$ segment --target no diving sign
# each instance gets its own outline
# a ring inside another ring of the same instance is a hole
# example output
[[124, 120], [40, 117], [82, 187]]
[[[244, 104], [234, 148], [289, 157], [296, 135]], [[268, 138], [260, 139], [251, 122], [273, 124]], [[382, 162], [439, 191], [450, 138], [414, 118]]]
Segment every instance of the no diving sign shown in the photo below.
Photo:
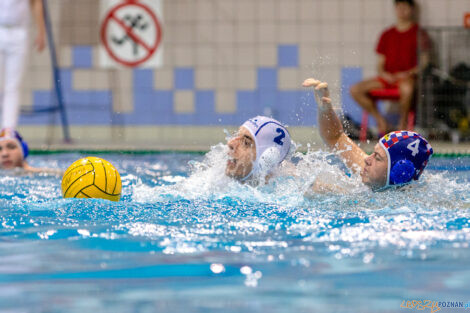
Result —
[[161, 41], [162, 37], [161, 16], [161, 0], [101, 0], [102, 22], [100, 32], [101, 41], [100, 56], [100, 65], [103, 67], [117, 67], [121, 66], [134, 67], [158, 67], [162, 65], [162, 52]]

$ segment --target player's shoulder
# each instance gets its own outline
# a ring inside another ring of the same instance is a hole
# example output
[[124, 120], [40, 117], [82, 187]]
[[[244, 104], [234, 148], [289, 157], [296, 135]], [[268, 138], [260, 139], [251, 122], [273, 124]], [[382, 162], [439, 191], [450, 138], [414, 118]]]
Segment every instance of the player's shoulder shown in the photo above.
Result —
[[393, 26], [390, 26], [386, 28], [382, 31], [382, 37], [387, 36], [388, 36], [397, 32], [397, 29], [395, 25], [391, 25]]

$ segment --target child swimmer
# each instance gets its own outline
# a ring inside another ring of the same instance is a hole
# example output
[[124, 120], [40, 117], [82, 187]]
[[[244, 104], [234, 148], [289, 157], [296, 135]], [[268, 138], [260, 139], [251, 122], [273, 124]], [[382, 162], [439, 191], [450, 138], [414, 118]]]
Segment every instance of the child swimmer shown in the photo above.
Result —
[[[372, 154], [368, 155], [345, 134], [341, 122], [332, 107], [327, 84], [313, 78], [309, 78], [303, 82], [303, 87], [314, 87], [319, 107], [319, 128], [321, 137], [329, 148], [339, 151], [339, 155], [348, 167], [354, 172], [360, 175], [363, 183], [375, 191], [382, 190], [391, 186], [401, 186], [419, 178], [427, 164], [433, 152], [432, 148], [425, 138], [417, 133], [409, 131], [400, 131], [392, 132], [382, 137], [376, 145]], [[225, 171], [226, 175], [242, 182], [263, 179], [268, 180], [275, 170], [281, 167], [288, 168], [289, 163], [285, 160], [289, 154], [291, 145], [290, 136], [285, 126], [274, 119], [262, 116], [258, 116], [245, 122], [239, 129], [238, 133], [227, 142], [229, 159]], [[323, 183], [318, 179], [312, 186], [313, 192], [341, 192], [341, 187]]]
[[26, 161], [29, 151], [28, 146], [26, 142], [17, 131], [9, 128], [5, 128], [0, 131], [0, 169], [10, 170], [17, 169], [23, 170], [24, 172], [31, 173], [39, 173], [60, 174], [64, 171], [58, 169], [36, 168], [30, 166]]

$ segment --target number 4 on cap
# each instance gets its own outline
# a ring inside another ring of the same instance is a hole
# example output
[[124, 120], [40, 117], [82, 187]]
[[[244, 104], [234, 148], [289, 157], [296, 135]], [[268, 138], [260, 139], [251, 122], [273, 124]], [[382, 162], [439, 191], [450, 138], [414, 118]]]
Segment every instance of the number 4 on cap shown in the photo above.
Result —
[[407, 147], [412, 153], [413, 158], [417, 154], [419, 153], [419, 149], [418, 149], [420, 141], [420, 139], [416, 139], [416, 140], [408, 144]]

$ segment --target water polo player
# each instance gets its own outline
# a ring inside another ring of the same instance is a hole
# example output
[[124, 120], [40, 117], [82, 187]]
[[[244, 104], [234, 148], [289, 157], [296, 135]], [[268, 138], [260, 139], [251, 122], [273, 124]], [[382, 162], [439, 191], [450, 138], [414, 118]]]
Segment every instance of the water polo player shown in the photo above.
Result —
[[374, 190], [378, 190], [389, 186], [406, 184], [419, 178], [433, 153], [433, 149], [426, 139], [417, 133], [410, 131], [396, 131], [383, 136], [375, 146], [372, 154], [368, 155], [344, 133], [342, 125], [332, 106], [327, 83], [309, 77], [303, 84], [304, 87], [314, 87], [318, 108], [319, 129], [321, 137], [330, 148], [337, 150], [347, 166], [355, 172], [360, 174], [363, 182]]
[[5, 128], [0, 131], [0, 155], [1, 167], [2, 169], [25, 168], [29, 167], [25, 160], [29, 152], [27, 143], [23, 139], [17, 131], [11, 129]]
[[262, 116], [258, 116], [246, 121], [238, 130], [237, 134], [228, 140], [229, 156], [226, 168], [226, 175], [244, 181], [250, 179], [262, 179], [271, 174], [281, 163], [289, 153], [291, 145], [290, 135], [285, 126], [278, 121], [274, 119]]
[[58, 169], [36, 168], [30, 166], [26, 161], [29, 151], [28, 146], [26, 142], [17, 131], [9, 128], [5, 128], [0, 131], [0, 169], [21, 169], [25, 171], [34, 173], [38, 173], [61, 174], [62, 170]]

